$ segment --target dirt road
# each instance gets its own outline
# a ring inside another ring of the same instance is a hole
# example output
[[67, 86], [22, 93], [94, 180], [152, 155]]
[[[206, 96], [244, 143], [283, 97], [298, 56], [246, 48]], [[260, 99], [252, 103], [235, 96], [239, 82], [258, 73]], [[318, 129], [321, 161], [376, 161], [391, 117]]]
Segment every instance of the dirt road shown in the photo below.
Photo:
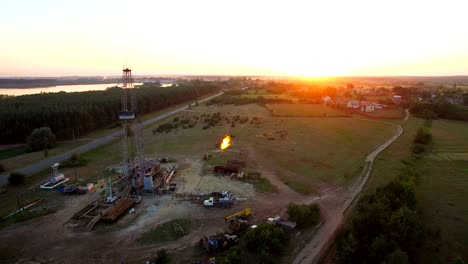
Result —
[[[291, 263], [294, 264], [302, 264], [317, 263], [320, 259], [321, 255], [333, 241], [337, 230], [344, 220], [346, 212], [351, 208], [358, 199], [364, 186], [372, 173], [373, 161], [381, 152], [395, 141], [403, 133], [403, 129], [401, 125], [396, 125], [396, 130], [394, 135], [388, 140], [371, 153], [366, 156], [366, 165], [359, 179], [351, 188], [349, 192], [349, 195], [340, 206], [327, 206], [327, 204], [333, 201], [327, 199], [327, 197], [323, 197], [318, 202], [322, 204], [321, 208], [336, 208], [333, 210], [325, 211], [324, 214], [325, 221], [323, 223], [318, 229], [315, 235], [294, 258]], [[406, 114], [404, 121], [408, 120], [410, 111], [406, 110]]]
[[[67, 159], [71, 157], [73, 153], [83, 153], [108, 143], [112, 141], [121, 137], [123, 133], [122, 131], [118, 131], [111, 134], [96, 139], [84, 145], [78, 147], [66, 152], [49, 158], [49, 159], [38, 162], [18, 170], [17, 171], [26, 175], [30, 175], [45, 169], [49, 167], [53, 164]], [[154, 123], [158, 121], [185, 110], [188, 109], [188, 106], [184, 106], [168, 112], [166, 112], [150, 119], [143, 121], [143, 127]], [[6, 184], [8, 179], [7, 175], [0, 175], [0, 186]], [[201, 103], [212, 99], [223, 94], [222, 92], [217, 94], [201, 100], [199, 102]]]

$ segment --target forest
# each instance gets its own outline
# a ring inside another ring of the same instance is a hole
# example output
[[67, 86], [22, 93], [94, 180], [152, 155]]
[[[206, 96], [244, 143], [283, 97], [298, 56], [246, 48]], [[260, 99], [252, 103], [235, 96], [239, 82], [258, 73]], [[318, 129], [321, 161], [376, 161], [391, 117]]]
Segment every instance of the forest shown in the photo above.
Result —
[[[10, 97], [0, 97], [0, 143], [23, 143], [28, 135], [36, 128], [49, 126], [58, 139], [71, 139], [73, 132], [77, 137], [99, 128], [112, 127], [118, 125], [118, 114], [121, 108], [122, 88], [114, 87], [103, 91], [93, 91], [70, 93], [63, 92], [55, 93], [47, 93]], [[200, 96], [212, 93], [236, 83], [231, 81], [217, 81], [211, 82], [199, 80], [191, 80], [189, 81], [180, 81], [178, 85], [167, 88], [163, 88], [156, 85], [146, 84], [135, 89], [137, 105], [137, 115], [145, 114], [194, 99]]]

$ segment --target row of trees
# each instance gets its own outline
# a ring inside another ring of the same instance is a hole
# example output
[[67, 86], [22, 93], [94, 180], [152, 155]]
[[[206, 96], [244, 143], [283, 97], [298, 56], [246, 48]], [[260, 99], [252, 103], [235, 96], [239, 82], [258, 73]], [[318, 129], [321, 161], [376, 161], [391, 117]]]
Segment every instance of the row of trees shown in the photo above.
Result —
[[228, 104], [237, 105], [254, 104], [258, 104], [262, 105], [269, 104], [292, 103], [293, 103], [293, 101], [289, 99], [279, 98], [266, 98], [262, 96], [254, 97], [243, 97], [234, 95], [232, 95], [236, 93], [232, 93], [225, 94], [221, 96], [207, 102], [207, 105], [218, 104]]
[[456, 120], [461, 120], [468, 121], [468, 110], [464, 109], [461, 107], [450, 103], [444, 100], [439, 100], [439, 101], [428, 103], [430, 102], [414, 102], [410, 104], [410, 109], [411, 113], [422, 117], [426, 119], [441, 118]]
[[[0, 99], [0, 143], [24, 142], [25, 138], [37, 127], [49, 127], [59, 139], [71, 138], [73, 131], [76, 137], [96, 129], [116, 125], [118, 120], [118, 114], [121, 108], [122, 89], [115, 87], [102, 91], [92, 91], [73, 93], [47, 93], [4, 98]], [[220, 82], [210, 82], [198, 80], [180, 82], [178, 86], [169, 88], [162, 88], [157, 86], [145, 85], [135, 89], [136, 98], [138, 107], [138, 114], [143, 114], [158, 110], [193, 99], [216, 91], [227, 84]]]

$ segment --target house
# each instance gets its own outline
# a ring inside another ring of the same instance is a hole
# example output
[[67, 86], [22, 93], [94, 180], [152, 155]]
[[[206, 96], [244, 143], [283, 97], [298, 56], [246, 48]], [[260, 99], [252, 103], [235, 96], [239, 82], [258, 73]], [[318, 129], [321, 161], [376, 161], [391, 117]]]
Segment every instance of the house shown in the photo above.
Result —
[[358, 101], [348, 101], [347, 106], [347, 108], [357, 109], [360, 108], [360, 102]]
[[386, 105], [377, 103], [373, 103], [374, 105], [374, 109], [383, 109], [389, 107]]
[[392, 100], [394, 104], [400, 104], [402, 100], [402, 97], [399, 95], [393, 95]]
[[323, 96], [321, 100], [326, 104], [330, 102], [331, 101], [332, 101], [331, 97], [327, 96]]
[[364, 112], [374, 112], [375, 110], [375, 104], [367, 101], [362, 101], [361, 104], [361, 111]]

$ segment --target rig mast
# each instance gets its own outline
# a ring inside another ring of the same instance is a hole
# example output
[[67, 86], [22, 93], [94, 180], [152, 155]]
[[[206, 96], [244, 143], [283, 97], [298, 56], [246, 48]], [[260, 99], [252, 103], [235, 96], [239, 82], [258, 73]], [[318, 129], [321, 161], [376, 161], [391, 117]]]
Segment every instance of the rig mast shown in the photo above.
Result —
[[[123, 92], [121, 104], [121, 111], [119, 114], [119, 118], [122, 122], [123, 132], [123, 156], [122, 173], [124, 178], [132, 182], [133, 187], [137, 188], [141, 179], [147, 171], [142, 132], [143, 127], [140, 119], [137, 113], [137, 106], [135, 92], [134, 90], [132, 73], [130, 68], [124, 66], [122, 80], [122, 86]], [[129, 138], [133, 134], [135, 151], [131, 151], [132, 149], [131, 143]], [[129, 157], [131, 153], [133, 157]]]

